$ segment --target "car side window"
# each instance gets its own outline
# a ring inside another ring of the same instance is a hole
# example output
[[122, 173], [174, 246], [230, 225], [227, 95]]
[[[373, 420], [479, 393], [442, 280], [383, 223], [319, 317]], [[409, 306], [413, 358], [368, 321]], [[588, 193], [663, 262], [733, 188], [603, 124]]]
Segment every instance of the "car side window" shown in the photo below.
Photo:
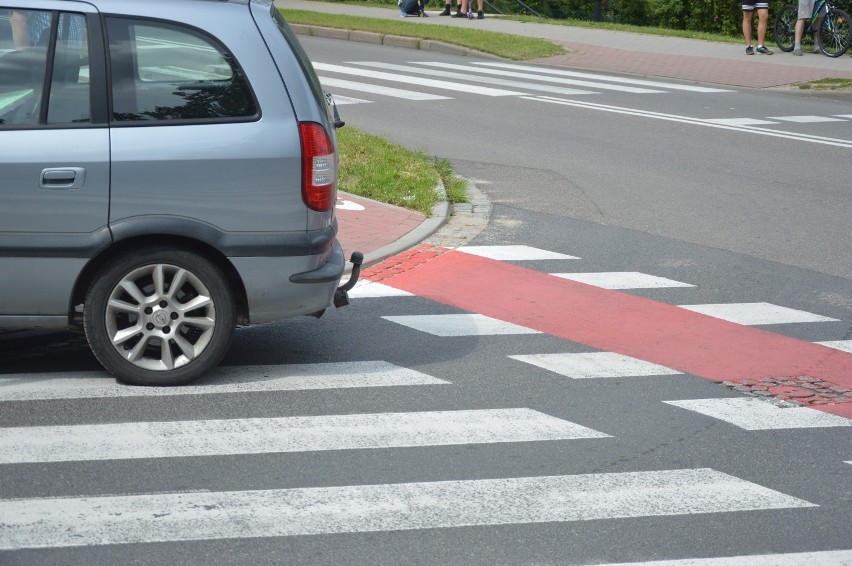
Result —
[[114, 122], [167, 121], [216, 121], [254, 118], [258, 112], [247, 80], [231, 54], [214, 39], [190, 28], [165, 23], [118, 18], [107, 18], [109, 45], [113, 118]]
[[[17, 9], [0, 10], [0, 22], [9, 22], [10, 37], [0, 40], [0, 126], [25, 126], [86, 123], [91, 122], [91, 98], [88, 68], [88, 35], [85, 16], [75, 13]], [[52, 73], [47, 81], [47, 71]]]

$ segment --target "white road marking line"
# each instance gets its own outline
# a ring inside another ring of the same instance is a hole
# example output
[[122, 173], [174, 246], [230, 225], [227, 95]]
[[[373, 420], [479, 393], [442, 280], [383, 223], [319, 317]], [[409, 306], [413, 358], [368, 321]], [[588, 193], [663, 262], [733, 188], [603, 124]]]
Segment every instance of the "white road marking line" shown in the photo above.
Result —
[[527, 79], [543, 82], [548, 82], [558, 84], [572, 85], [593, 88], [600, 90], [606, 90], [639, 94], [650, 94], [663, 93], [664, 91], [635, 87], [614, 85], [583, 80], [555, 77], [549, 77], [538, 74], [473, 67], [469, 65], [462, 65], [432, 62], [420, 62], [417, 64], [428, 66], [439, 67], [445, 69], [456, 69], [470, 72], [475, 71], [500, 76]]
[[502, 68], [553, 75], [574, 77], [636, 85], [704, 93], [719, 93], [736, 92], [732, 90], [672, 83], [612, 76], [593, 73], [571, 71], [529, 66], [506, 63], [474, 62], [473, 65]]
[[338, 65], [314, 62], [313, 66], [318, 71], [332, 72], [344, 74], [348, 74], [390, 81], [448, 90], [495, 97], [500, 96], [521, 96], [527, 93], [484, 87], [466, 84], [388, 73]]
[[742, 398], [729, 398], [664, 401], [664, 403], [692, 411], [727, 422], [742, 429], [752, 431], [767, 430], [838, 427], [852, 427], [852, 420], [843, 417], [782, 401], [772, 401], [751, 397]]
[[559, 253], [523, 245], [495, 245], [491, 246], [464, 246], [457, 248], [457, 251], [492, 259], [506, 261], [546, 260], [559, 259], [581, 259], [574, 256]]
[[575, 89], [524, 82], [487, 77], [466, 73], [427, 69], [410, 66], [364, 61], [348, 63], [388, 70], [421, 74], [426, 74], [430, 76], [454, 79], [520, 89], [566, 95], [574, 95], [597, 94], [592, 91]]
[[606, 378], [643, 376], [674, 375], [682, 374], [679, 371], [656, 364], [610, 352], [591, 352], [587, 353], [567, 353], [524, 355], [510, 355], [509, 358], [536, 366], [572, 379]]
[[767, 125], [777, 124], [780, 122], [748, 118], [729, 118], [727, 119], [708, 119], [707, 121], [711, 123], [718, 124], [736, 126], [744, 126]]
[[585, 109], [661, 120], [726, 130], [757, 134], [765, 136], [846, 148], [852, 148], [852, 140], [833, 138], [750, 126], [737, 126], [714, 123], [708, 120], [683, 116], [660, 113], [629, 108], [543, 96], [525, 96], [521, 99], [537, 102], [543, 102]]
[[833, 322], [839, 319], [818, 315], [800, 310], [784, 307], [764, 302], [755, 303], [736, 303], [689, 305], [678, 305], [682, 308], [695, 312], [744, 325], [763, 325], [814, 322]]
[[782, 121], [798, 123], [813, 123], [836, 122], [841, 122], [846, 120], [830, 117], [811, 115], [801, 115], [797, 116], [790, 116], [768, 117], [768, 119]]
[[607, 438], [606, 434], [529, 409], [507, 409], [419, 412], [193, 421], [113, 423], [93, 425], [0, 428], [0, 464], [210, 456], [385, 448], [415, 447], [598, 438]]
[[852, 114], [848, 114], [844, 115], [835, 115], [836, 117], [841, 118], [852, 119]]
[[136, 387], [119, 384], [107, 372], [92, 372], [17, 374], [0, 376], [0, 402], [54, 399], [68, 399], [221, 394], [266, 391], [285, 391], [449, 384], [444, 381], [419, 372], [382, 361], [359, 362], [223, 367], [214, 368], [202, 380], [191, 385], [176, 387]]
[[551, 275], [607, 289], [641, 289], [687, 287], [694, 287], [694, 285], [638, 272], [599, 272], [597, 273], [552, 273]]
[[708, 468], [659, 471], [450, 481], [292, 489], [73, 498], [50, 498], [0, 501], [3, 528], [0, 532], [0, 550], [157, 542], [293, 536], [342, 533], [395, 531], [420, 529], [578, 521], [818, 507], [806, 501]]
[[391, 287], [382, 283], [361, 279], [356, 284], [354, 288], [348, 293], [351, 298], [376, 298], [391, 297], [414, 296], [412, 293]]
[[817, 342], [818, 344], [826, 346], [835, 349], [850, 353], [852, 353], [852, 340], [839, 340], [837, 341], [831, 341]]
[[372, 101], [350, 97], [338, 94], [334, 94], [334, 99], [337, 106], [372, 103]]
[[852, 566], [852, 550], [840, 550], [838, 551], [822, 551], [780, 554], [749, 555], [722, 557], [678, 559], [645, 562], [613, 563], [604, 564], [599, 566], [741, 566], [746, 564], [750, 566]]
[[539, 331], [517, 325], [478, 314], [447, 314], [439, 315], [384, 316], [383, 319], [420, 331], [443, 337], [530, 334], [540, 334]]
[[[402, 89], [352, 81], [323, 76], [318, 77], [324, 87], [334, 87], [364, 92], [409, 100], [419, 101], [438, 100], [448, 100], [452, 98], [445, 96]], [[338, 101], [338, 95], [335, 95], [335, 101]]]

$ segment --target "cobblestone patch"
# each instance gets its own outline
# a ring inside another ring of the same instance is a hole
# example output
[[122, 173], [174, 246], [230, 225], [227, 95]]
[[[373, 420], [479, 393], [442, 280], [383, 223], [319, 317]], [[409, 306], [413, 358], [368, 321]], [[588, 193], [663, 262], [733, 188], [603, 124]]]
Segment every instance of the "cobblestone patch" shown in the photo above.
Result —
[[807, 376], [792, 376], [788, 377], [782, 377], [755, 379], [745, 379], [723, 382], [724, 385], [732, 389], [751, 396], [769, 398], [785, 402], [792, 406], [811, 406], [830, 405], [844, 403], [852, 403], [852, 390], [817, 379]]

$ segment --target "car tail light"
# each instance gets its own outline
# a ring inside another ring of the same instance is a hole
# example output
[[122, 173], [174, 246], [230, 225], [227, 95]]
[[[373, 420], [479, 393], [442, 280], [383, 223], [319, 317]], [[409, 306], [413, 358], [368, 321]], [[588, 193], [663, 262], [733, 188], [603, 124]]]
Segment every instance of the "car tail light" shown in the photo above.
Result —
[[310, 209], [317, 211], [328, 211], [333, 207], [336, 191], [337, 176], [336, 163], [336, 157], [333, 143], [326, 131], [320, 124], [312, 122], [300, 122], [299, 127], [300, 131], [302, 155], [302, 194], [304, 202]]

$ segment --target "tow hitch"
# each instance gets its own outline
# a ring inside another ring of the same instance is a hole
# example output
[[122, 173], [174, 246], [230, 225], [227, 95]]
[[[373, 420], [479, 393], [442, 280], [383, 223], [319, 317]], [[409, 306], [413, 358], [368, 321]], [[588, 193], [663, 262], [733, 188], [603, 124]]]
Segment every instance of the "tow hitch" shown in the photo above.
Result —
[[362, 253], [357, 251], [352, 253], [350, 260], [353, 266], [349, 281], [337, 288], [334, 295], [333, 303], [336, 308], [340, 308], [349, 304], [348, 291], [354, 287], [358, 280], [362, 263], [363, 263], [364, 258]]

